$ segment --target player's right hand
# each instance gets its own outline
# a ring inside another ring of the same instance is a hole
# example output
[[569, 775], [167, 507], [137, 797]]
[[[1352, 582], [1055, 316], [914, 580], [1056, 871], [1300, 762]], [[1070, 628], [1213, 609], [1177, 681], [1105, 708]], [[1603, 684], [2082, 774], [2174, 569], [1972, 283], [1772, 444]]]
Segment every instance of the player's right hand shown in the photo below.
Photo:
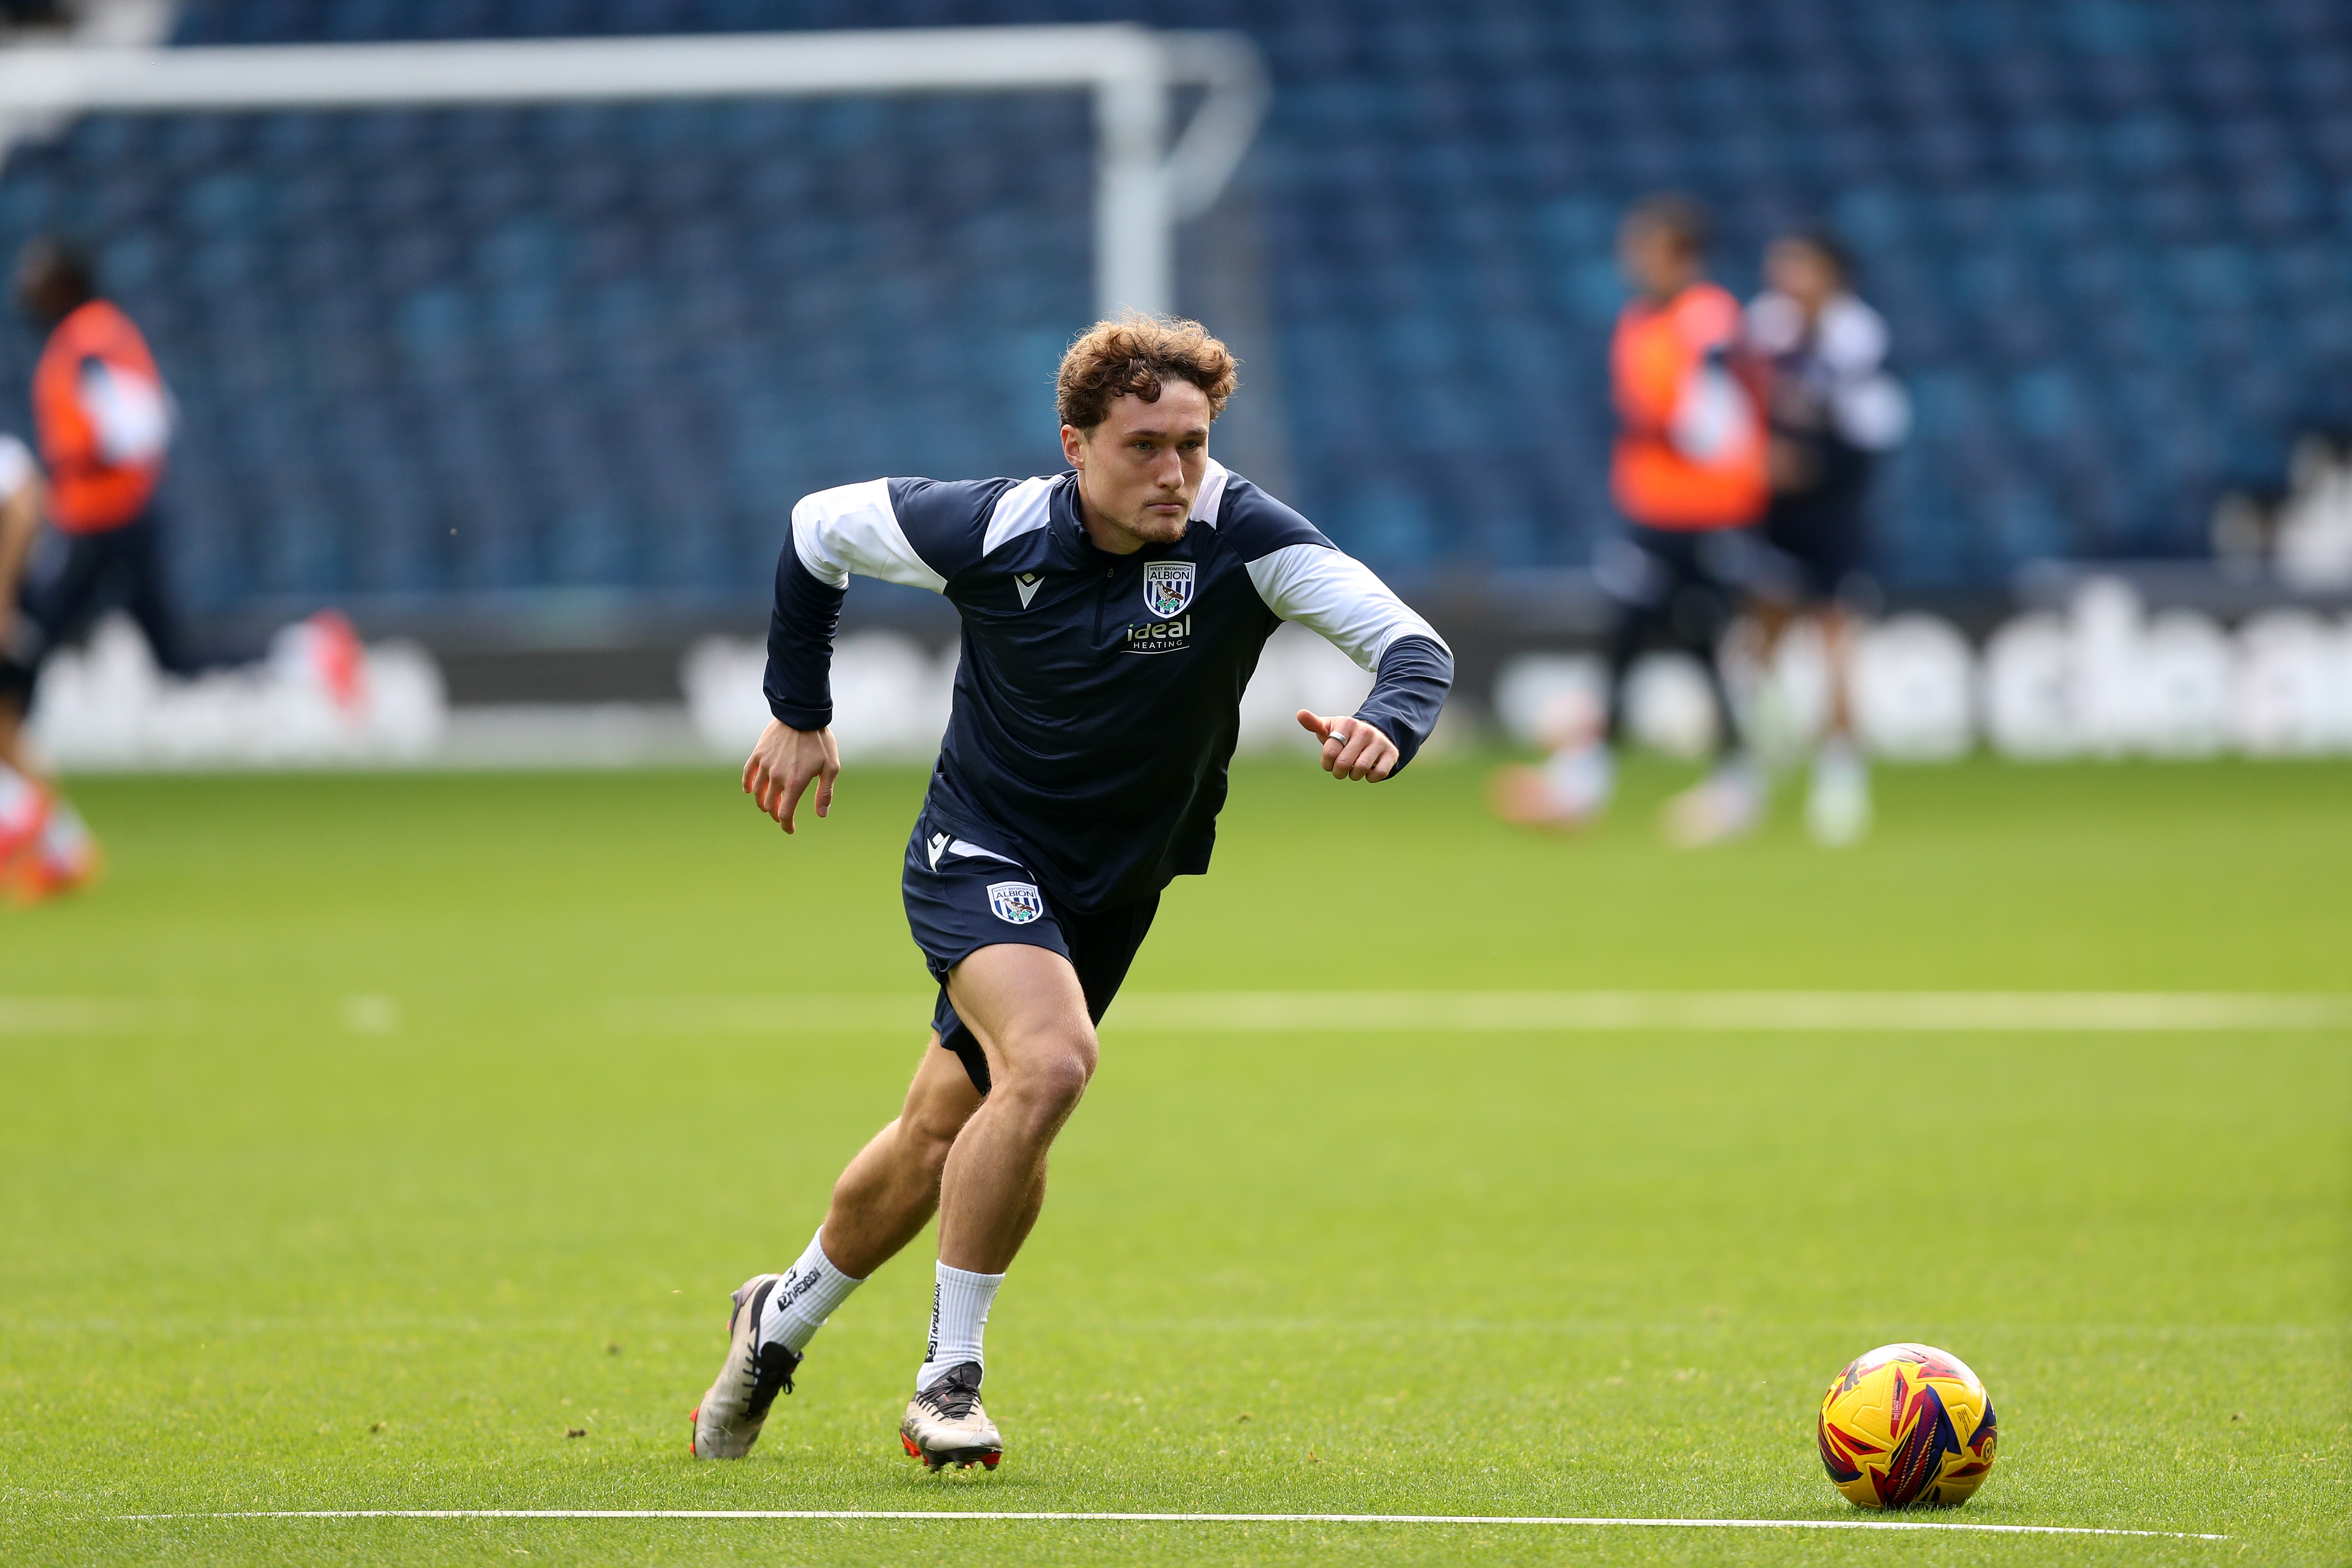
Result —
[[772, 718], [744, 766], [742, 789], [752, 796], [761, 811], [776, 821], [787, 834], [793, 832], [796, 807], [811, 782], [815, 782], [814, 810], [819, 818], [827, 816], [840, 766], [837, 746], [829, 727], [813, 731], [798, 731]]

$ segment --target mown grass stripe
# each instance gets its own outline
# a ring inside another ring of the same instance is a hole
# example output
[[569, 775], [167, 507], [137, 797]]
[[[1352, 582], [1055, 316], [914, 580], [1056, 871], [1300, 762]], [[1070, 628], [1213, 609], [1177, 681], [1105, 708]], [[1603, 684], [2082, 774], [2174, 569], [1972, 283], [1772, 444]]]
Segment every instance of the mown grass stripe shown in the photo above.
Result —
[[1622, 1527], [1690, 1529], [1921, 1531], [2018, 1534], [2111, 1536], [2218, 1541], [2231, 1539], [2222, 1534], [2108, 1528], [1904, 1520], [1759, 1520], [1582, 1516], [1511, 1516], [898, 1510], [670, 1510], [461, 1509], [456, 1510], [322, 1510], [116, 1516], [121, 1521], [306, 1519], [487, 1519], [538, 1520], [668, 1519], [815, 1521], [983, 1521], [1062, 1522]]
[[[1116, 1005], [1103, 1026], [1108, 1033], [1642, 1032], [1969, 1032], [1974, 1033], [2302, 1032], [2352, 1030], [2352, 996], [2262, 993], [1861, 991], [1519, 991], [1269, 992], [1129, 993]], [[865, 994], [619, 997], [607, 1005], [607, 1025], [620, 1032], [789, 1034], [849, 1030], [916, 1031], [923, 1026], [927, 997]]]

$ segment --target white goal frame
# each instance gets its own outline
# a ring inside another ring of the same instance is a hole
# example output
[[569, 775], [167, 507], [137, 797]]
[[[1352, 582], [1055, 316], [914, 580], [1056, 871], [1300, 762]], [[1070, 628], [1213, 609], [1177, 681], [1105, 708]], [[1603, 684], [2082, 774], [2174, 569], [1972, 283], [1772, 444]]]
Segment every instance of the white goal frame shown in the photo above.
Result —
[[[782, 96], [1089, 90], [1096, 129], [1095, 296], [1100, 312], [1173, 310], [1176, 225], [1213, 206], [1257, 132], [1270, 92], [1257, 47], [1238, 33], [1164, 31], [1112, 24], [563, 39], [156, 48], [26, 47], [0, 50], [0, 116], [35, 118], [97, 111], [322, 110]], [[1206, 89], [1188, 124], [1170, 145], [1173, 94], [1181, 88]]]

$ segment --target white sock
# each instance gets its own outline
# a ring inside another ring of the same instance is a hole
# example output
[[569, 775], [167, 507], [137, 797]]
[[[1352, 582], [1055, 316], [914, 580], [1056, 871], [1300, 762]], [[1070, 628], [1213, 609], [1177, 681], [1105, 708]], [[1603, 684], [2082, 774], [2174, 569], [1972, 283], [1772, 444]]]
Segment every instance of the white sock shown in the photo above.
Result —
[[936, 1265], [934, 1308], [926, 1363], [919, 1371], [916, 1385], [919, 1393], [953, 1367], [967, 1363], [984, 1364], [982, 1338], [993, 1299], [1005, 1276], [961, 1270], [940, 1262]]
[[1605, 742], [1586, 741], [1564, 746], [1553, 752], [1544, 765], [1544, 775], [1554, 805], [1562, 811], [1580, 816], [1591, 814], [1605, 806], [1614, 790], [1614, 752]]
[[4, 763], [0, 763], [0, 839], [30, 837], [38, 832], [48, 806], [46, 797], [37, 785]]
[[62, 862], [78, 853], [87, 845], [89, 836], [86, 825], [70, 805], [62, 801], [53, 801], [41, 839], [42, 851], [54, 861]]
[[756, 1337], [761, 1343], [781, 1342], [796, 1355], [801, 1352], [831, 1314], [865, 1279], [848, 1277], [832, 1263], [823, 1248], [821, 1227], [797, 1262], [785, 1272], [768, 1298]]

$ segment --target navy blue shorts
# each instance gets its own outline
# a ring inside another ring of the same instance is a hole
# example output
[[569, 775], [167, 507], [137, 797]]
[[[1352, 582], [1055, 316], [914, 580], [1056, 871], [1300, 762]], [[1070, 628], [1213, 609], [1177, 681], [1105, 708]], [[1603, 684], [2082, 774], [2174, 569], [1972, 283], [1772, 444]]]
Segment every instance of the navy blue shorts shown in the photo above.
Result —
[[910, 930], [940, 989], [932, 1020], [942, 1047], [956, 1052], [975, 1088], [984, 1096], [992, 1085], [982, 1046], [957, 1016], [947, 996], [948, 971], [981, 947], [1020, 942], [1051, 950], [1070, 962], [1076, 971], [1091, 1020], [1100, 1023], [1152, 923], [1160, 896], [1088, 914], [1058, 910], [1028, 869], [997, 847], [969, 840], [934, 823], [928, 809], [919, 816], [910, 838], [901, 882]]
[[18, 589], [18, 609], [7, 645], [0, 647], [0, 702], [21, 712], [28, 707], [40, 667], [59, 644], [80, 634], [104, 609], [118, 604], [130, 610], [162, 668], [175, 674], [194, 674], [194, 667], [186, 658], [169, 596], [158, 508], [152, 505], [127, 523], [92, 533], [44, 532]]
[[1873, 464], [1869, 454], [1834, 444], [1823, 449], [1821, 481], [1809, 490], [1775, 496], [1764, 521], [1762, 535], [1772, 554], [1759, 586], [1765, 596], [1790, 604], [1832, 604], [1868, 598], [1866, 501]]

